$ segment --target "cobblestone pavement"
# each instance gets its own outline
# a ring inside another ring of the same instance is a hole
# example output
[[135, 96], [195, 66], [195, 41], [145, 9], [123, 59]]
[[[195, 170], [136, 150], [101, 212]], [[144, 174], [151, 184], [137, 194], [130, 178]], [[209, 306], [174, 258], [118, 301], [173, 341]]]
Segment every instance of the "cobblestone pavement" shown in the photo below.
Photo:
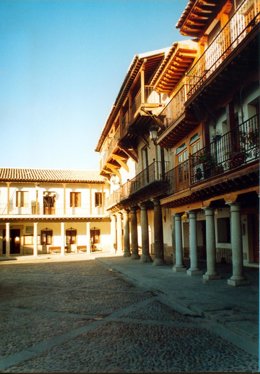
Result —
[[156, 293], [129, 283], [118, 273], [106, 267], [96, 260], [69, 262], [55, 262], [46, 260], [41, 262], [21, 263], [2, 263], [0, 267], [0, 311], [1, 315], [0, 336], [0, 372], [105, 372], [118, 373], [158, 372], [162, 373], [207, 371], [256, 372], [258, 367], [257, 358], [213, 333], [196, 318], [178, 313], [162, 302]]

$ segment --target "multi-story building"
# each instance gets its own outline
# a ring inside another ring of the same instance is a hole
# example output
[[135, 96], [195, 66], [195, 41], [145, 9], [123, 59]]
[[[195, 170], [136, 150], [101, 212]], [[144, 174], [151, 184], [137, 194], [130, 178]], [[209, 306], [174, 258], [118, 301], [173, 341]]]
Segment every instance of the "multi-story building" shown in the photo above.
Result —
[[104, 209], [104, 202], [109, 188], [97, 171], [57, 170], [0, 168], [0, 256], [25, 255], [34, 255], [50, 253], [59, 253], [63, 255], [69, 252], [90, 252], [96, 249], [109, 249], [110, 220]]
[[[217, 278], [215, 263], [219, 261], [231, 262], [233, 267], [232, 276], [227, 282], [232, 285], [238, 285], [245, 282], [243, 275], [243, 264], [258, 264], [259, 258], [258, 230], [259, 224], [258, 218], [259, 132], [259, 19], [260, 4], [258, 0], [230, 1], [213, 1], [191, 0], [178, 21], [177, 26], [182, 34], [196, 39], [199, 53], [191, 67], [186, 71], [185, 78], [180, 81], [178, 87], [170, 91], [166, 83], [167, 74], [171, 69], [170, 62], [153, 83], [159, 92], [171, 94], [171, 101], [161, 114], [165, 117], [166, 128], [159, 135], [157, 142], [160, 146], [173, 149], [175, 167], [169, 173], [167, 177], [171, 183], [169, 195], [161, 200], [161, 204], [170, 208], [175, 218], [175, 228], [176, 270], [182, 270], [183, 247], [189, 254], [190, 262], [189, 275], [199, 273], [198, 258], [204, 258], [207, 263], [207, 269], [204, 279], [208, 280]], [[176, 110], [180, 105], [181, 109], [176, 116]]]
[[[118, 248], [124, 248], [125, 255], [129, 255], [129, 210], [130, 214], [130, 239], [132, 256], [136, 259], [139, 245], [142, 251], [142, 260], [149, 260], [151, 253], [158, 264], [172, 251], [175, 271], [187, 271], [188, 275], [202, 274], [199, 268], [200, 259], [206, 263], [205, 280], [217, 279], [216, 262], [232, 263], [232, 273], [228, 285], [244, 284], [243, 266], [257, 266], [259, 259], [258, 237], [259, 113], [259, 0], [228, 0], [218, 1], [190, 0], [176, 26], [184, 36], [189, 36], [193, 40], [174, 43], [171, 48], [164, 50], [156, 64], [151, 64], [158, 55], [154, 53], [136, 57], [131, 65], [98, 143], [97, 150], [104, 155], [100, 173], [108, 176], [112, 188], [114, 180], [117, 184], [110, 196], [108, 209], [117, 222], [114, 226], [114, 240]], [[150, 96], [145, 96], [145, 85], [149, 86]], [[121, 237], [122, 231], [124, 240], [122, 245]]]

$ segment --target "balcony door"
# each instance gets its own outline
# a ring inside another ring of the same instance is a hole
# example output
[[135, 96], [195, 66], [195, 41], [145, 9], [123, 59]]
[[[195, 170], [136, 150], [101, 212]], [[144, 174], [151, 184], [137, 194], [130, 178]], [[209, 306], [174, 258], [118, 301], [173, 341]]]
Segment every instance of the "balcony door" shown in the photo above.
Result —
[[52, 215], [55, 214], [56, 197], [56, 193], [54, 192], [45, 191], [43, 195], [43, 200], [44, 214], [48, 215]]
[[143, 174], [142, 186], [144, 186], [149, 183], [149, 170], [148, 165], [149, 167], [148, 160], [148, 149], [147, 147], [143, 147], [141, 152], [142, 158], [142, 172], [143, 170], [142, 176]]

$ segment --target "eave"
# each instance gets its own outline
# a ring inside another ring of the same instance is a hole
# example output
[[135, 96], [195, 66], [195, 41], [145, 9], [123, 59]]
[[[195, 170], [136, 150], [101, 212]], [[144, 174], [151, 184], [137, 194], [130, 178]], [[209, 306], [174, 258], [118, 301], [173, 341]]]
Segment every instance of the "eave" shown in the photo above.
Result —
[[180, 29], [180, 33], [183, 35], [192, 37], [199, 38], [207, 28], [211, 22], [214, 17], [215, 17], [226, 0], [218, 0], [220, 1], [212, 0], [189, 0], [188, 4], [185, 9], [176, 25], [176, 28]]
[[158, 92], [167, 93], [171, 93], [193, 62], [197, 54], [197, 43], [191, 41], [182, 42], [174, 43], [161, 65], [154, 77], [151, 83]]

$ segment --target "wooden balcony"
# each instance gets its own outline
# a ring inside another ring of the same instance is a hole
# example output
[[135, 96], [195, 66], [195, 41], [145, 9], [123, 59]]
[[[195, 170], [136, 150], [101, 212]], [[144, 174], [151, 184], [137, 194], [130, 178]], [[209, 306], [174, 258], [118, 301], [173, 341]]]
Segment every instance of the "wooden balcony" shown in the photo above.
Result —
[[189, 159], [167, 172], [165, 177], [169, 185], [168, 193], [169, 195], [188, 190], [192, 191], [198, 189], [202, 189], [201, 185], [204, 183], [205, 188], [207, 188], [207, 181], [211, 180], [213, 185], [212, 189], [222, 189], [217, 185], [221, 183], [221, 177], [225, 175], [225, 182], [222, 187], [227, 192], [229, 188], [234, 188], [235, 179], [239, 180], [238, 187], [243, 185], [241, 178], [246, 177], [249, 169], [253, 172], [250, 178], [244, 178], [244, 184], [256, 183], [258, 179], [257, 175], [259, 155], [259, 116], [255, 115], [231, 131], [223, 135], [216, 135], [214, 140], [208, 145], [189, 157]]
[[[187, 84], [188, 82], [187, 96], [188, 100], [194, 99], [208, 83], [216, 70], [223, 65], [231, 62], [237, 56], [237, 52], [244, 41], [249, 38], [251, 33], [256, 29], [260, 18], [259, 14], [260, 10], [260, 5], [259, 0], [244, 0], [227, 23], [217, 35], [192, 68], [187, 72]], [[250, 61], [250, 65], [245, 65], [245, 61], [243, 64], [244, 73], [248, 75], [248, 69], [251, 68], [252, 61]], [[242, 78], [239, 75], [238, 66], [236, 68], [236, 79]], [[256, 49], [249, 52], [255, 54], [255, 62], [257, 63]], [[231, 74], [225, 78], [228, 78], [232, 82]]]
[[165, 129], [159, 137], [157, 143], [163, 147], [169, 148], [172, 147], [187, 134], [191, 131], [193, 127], [197, 125], [198, 122], [185, 106], [185, 103], [187, 99], [187, 90], [188, 86], [185, 84], [183, 84], [162, 111], [159, 116], [161, 120], [165, 125]]
[[117, 146], [120, 138], [120, 128], [118, 127], [113, 137], [110, 138], [107, 143], [107, 148], [103, 155], [103, 156], [100, 161], [100, 170], [102, 170], [111, 157]]
[[167, 182], [165, 178], [165, 171], [166, 163], [155, 161], [153, 163], [130, 180], [129, 180], [121, 186], [120, 190], [113, 192], [106, 202], [106, 209], [113, 209], [115, 206], [125, 204], [131, 200], [142, 198], [148, 199], [162, 194], [166, 191], [167, 187]]
[[120, 143], [124, 146], [128, 147], [133, 145], [136, 140], [137, 134], [145, 132], [148, 128], [151, 121], [151, 116], [147, 113], [150, 111], [161, 106], [161, 95], [153, 90], [153, 86], [145, 85], [143, 90], [140, 89], [132, 100], [132, 104], [125, 112], [121, 119], [120, 126]]

